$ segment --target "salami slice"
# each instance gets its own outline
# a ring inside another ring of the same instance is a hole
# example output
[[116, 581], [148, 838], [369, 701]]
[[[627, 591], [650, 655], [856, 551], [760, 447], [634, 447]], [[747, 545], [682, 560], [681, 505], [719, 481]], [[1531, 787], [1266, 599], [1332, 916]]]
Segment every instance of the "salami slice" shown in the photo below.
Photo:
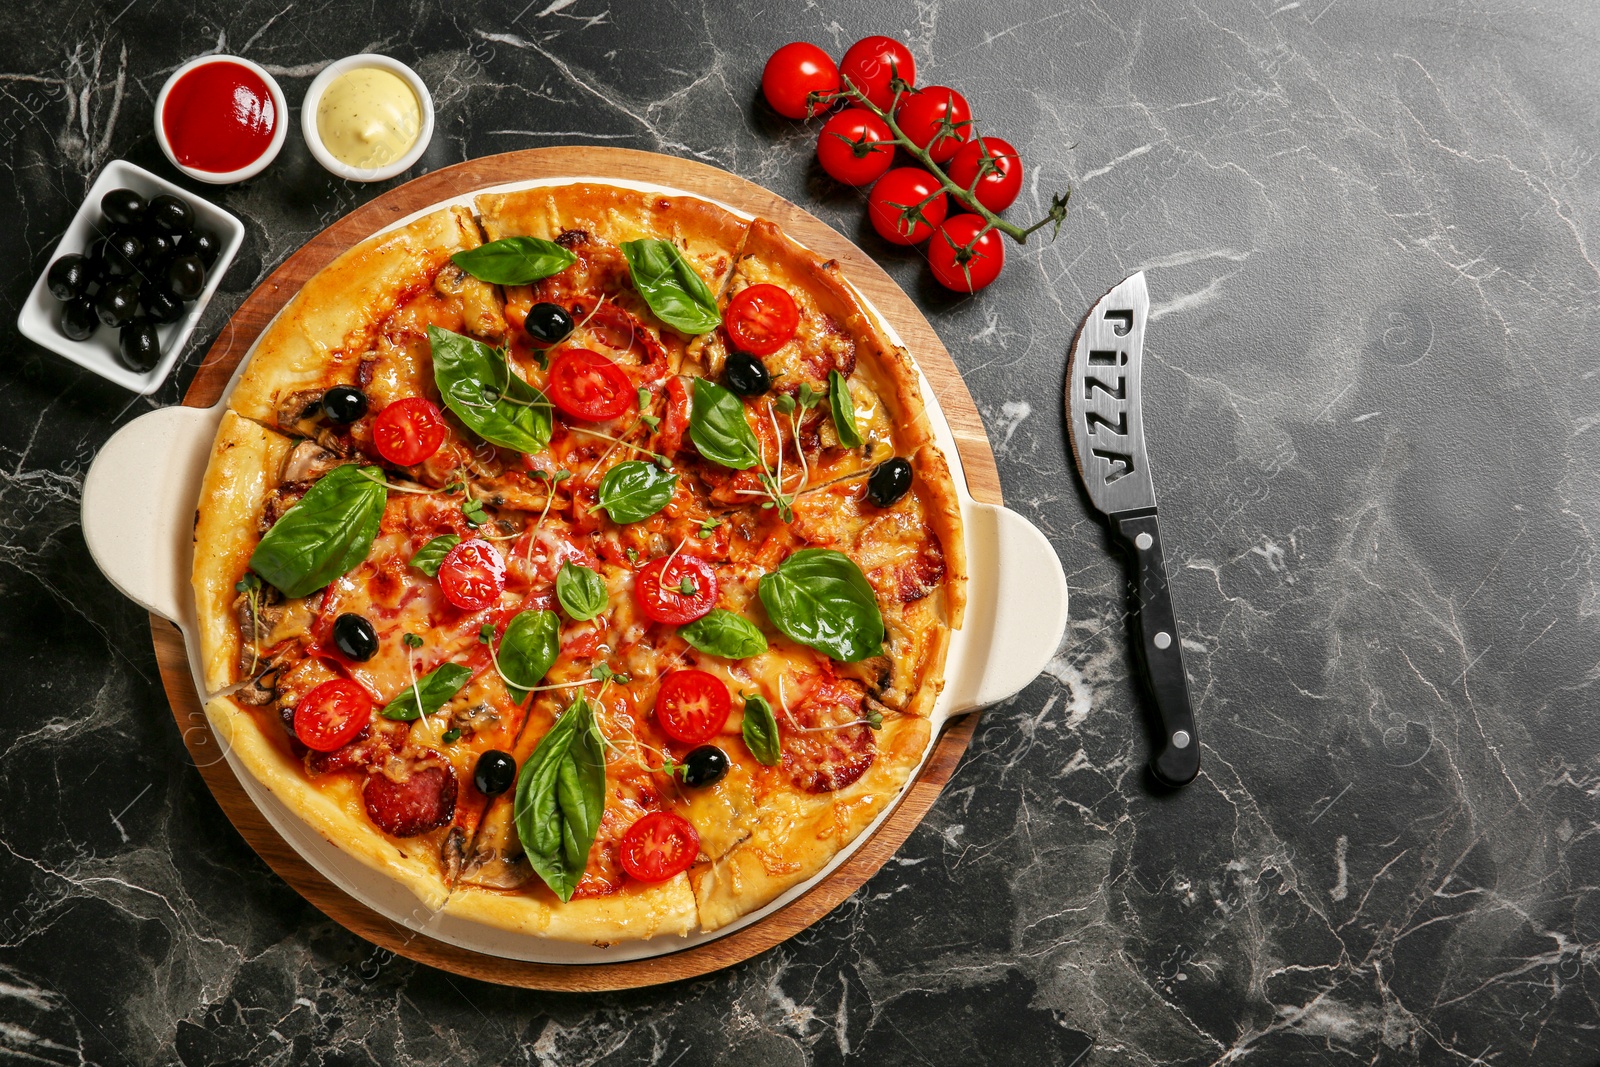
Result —
[[391, 836], [402, 837], [415, 836], [449, 823], [454, 814], [458, 786], [453, 771], [438, 753], [429, 753], [430, 760], [423, 764], [411, 763], [397, 779], [386, 772], [370, 774], [363, 787], [363, 798], [368, 815], [379, 828]]
[[782, 724], [782, 767], [796, 788], [812, 793], [830, 792], [845, 788], [860, 778], [872, 764], [876, 756], [875, 734], [867, 724], [859, 721], [864, 690], [854, 682], [819, 677], [803, 688], [801, 697], [790, 705], [786, 723]]

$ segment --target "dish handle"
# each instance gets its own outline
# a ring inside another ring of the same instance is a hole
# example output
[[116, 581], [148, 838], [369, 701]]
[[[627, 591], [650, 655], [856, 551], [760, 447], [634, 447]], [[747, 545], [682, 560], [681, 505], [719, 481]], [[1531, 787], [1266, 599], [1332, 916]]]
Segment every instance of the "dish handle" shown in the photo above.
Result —
[[959, 662], [949, 671], [948, 716], [1004, 701], [1019, 692], [1042, 672], [1060, 646], [1068, 618], [1068, 589], [1059, 557], [1044, 535], [1026, 518], [1002, 506], [970, 503], [964, 517], [968, 535], [969, 598], [963, 628], [972, 636], [962, 644]]
[[103, 445], [84, 479], [81, 514], [84, 538], [94, 562], [117, 589], [144, 608], [182, 625], [192, 601], [189, 574], [194, 510], [219, 416], [216, 410], [177, 406], [155, 410], [123, 426]]

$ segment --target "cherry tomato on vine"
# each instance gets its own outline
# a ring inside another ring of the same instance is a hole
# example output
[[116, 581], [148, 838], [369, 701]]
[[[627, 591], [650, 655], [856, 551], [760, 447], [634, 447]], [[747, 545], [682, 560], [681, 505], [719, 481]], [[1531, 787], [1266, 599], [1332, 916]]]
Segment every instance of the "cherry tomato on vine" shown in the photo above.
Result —
[[[885, 240], [897, 245], [913, 245], [927, 239], [944, 220], [948, 211], [948, 196], [942, 191], [942, 186], [926, 171], [918, 167], [903, 167], [888, 171], [873, 187], [869, 195], [868, 216], [874, 228]], [[908, 211], [921, 213], [907, 218]]]
[[445, 599], [454, 606], [465, 611], [479, 611], [498, 601], [505, 587], [506, 571], [505, 562], [493, 545], [484, 540], [475, 538], [460, 543], [450, 550], [439, 567], [438, 576]]
[[848, 108], [829, 118], [820, 131], [817, 149], [819, 163], [828, 175], [838, 181], [853, 186], [869, 185], [887, 171], [893, 162], [895, 148], [891, 132], [883, 119], [863, 108]]
[[776, 351], [793, 337], [798, 326], [799, 312], [794, 300], [786, 290], [777, 285], [762, 283], [742, 289], [731, 301], [724, 316], [727, 330], [737, 349], [755, 356], [764, 356]]
[[[1011, 144], [997, 137], [984, 137], [979, 140], [970, 141], [960, 148], [946, 169], [953, 183], [970, 190], [977, 179], [975, 195], [980, 204], [991, 211], [1000, 212], [1012, 204], [1020, 193], [1023, 180], [1023, 169], [1019, 153]], [[985, 152], [990, 157], [986, 167], [984, 162]], [[980, 169], [983, 173], [979, 180]]]
[[566, 349], [552, 362], [549, 372], [548, 388], [551, 401], [564, 413], [581, 421], [600, 422], [617, 417], [636, 403], [636, 390], [630, 378], [614, 361], [599, 353], [586, 349]]
[[681, 554], [674, 556], [661, 557], [648, 563], [635, 574], [635, 598], [644, 614], [655, 622], [682, 625], [708, 614], [716, 603], [717, 587], [715, 573], [710, 564], [699, 558]]
[[700, 839], [693, 825], [676, 813], [664, 812], [651, 812], [634, 822], [624, 834], [620, 843], [620, 861], [627, 874], [640, 881], [661, 882], [683, 872], [693, 865], [699, 853]]
[[971, 114], [969, 105], [961, 94], [945, 86], [930, 86], [903, 96], [895, 113], [895, 119], [901, 130], [920, 148], [926, 149], [934, 162], [943, 164], [952, 158], [971, 137]]
[[375, 419], [371, 428], [373, 443], [382, 458], [397, 466], [414, 466], [431, 457], [442, 445], [446, 436], [447, 427], [439, 408], [424, 397], [409, 397], [388, 405]]
[[655, 704], [655, 716], [663, 731], [675, 740], [687, 744], [700, 744], [712, 738], [722, 729], [731, 711], [731, 700], [727, 686], [721, 680], [707, 672], [693, 669], [673, 671], [666, 675], [659, 689]]
[[949, 219], [940, 226], [929, 245], [929, 263], [935, 278], [944, 287], [959, 292], [972, 293], [989, 285], [999, 276], [1004, 264], [1004, 236], [992, 228], [978, 237], [986, 223], [980, 216], [973, 214], [960, 214]]
[[914, 84], [916, 68], [914, 60], [908, 48], [898, 40], [883, 36], [871, 36], [859, 40], [847, 50], [840, 64], [840, 75], [846, 82], [860, 90], [875, 105], [885, 111], [890, 109], [894, 96], [890, 81], [896, 76], [908, 86]]
[[304, 696], [294, 709], [293, 728], [296, 736], [306, 747], [319, 752], [331, 752], [346, 745], [370, 722], [373, 700], [360, 685], [348, 679], [340, 678], [321, 683]]
[[779, 114], [790, 119], [803, 119], [821, 112], [831, 106], [832, 100], [820, 100], [808, 107], [808, 98], [811, 93], [835, 94], [840, 86], [840, 72], [832, 58], [820, 48], [807, 42], [792, 42], [777, 49], [766, 63], [762, 77], [763, 93], [770, 106]]

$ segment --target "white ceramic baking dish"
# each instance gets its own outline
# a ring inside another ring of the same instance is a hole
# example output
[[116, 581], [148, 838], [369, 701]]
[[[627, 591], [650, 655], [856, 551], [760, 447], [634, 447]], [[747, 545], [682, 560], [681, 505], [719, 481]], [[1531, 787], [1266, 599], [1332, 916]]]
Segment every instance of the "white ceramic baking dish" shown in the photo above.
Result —
[[[149, 611], [173, 621], [184, 633], [197, 692], [205, 693], [195, 634], [195, 603], [190, 581], [194, 511], [215, 432], [233, 385], [214, 408], [169, 407], [149, 413], [122, 428], [106, 443], [85, 477], [82, 505], [83, 531], [92, 557], [119, 590]], [[937, 441], [949, 462], [961, 500], [969, 571], [968, 607], [963, 628], [953, 635], [946, 666], [946, 685], [934, 709], [927, 757], [949, 719], [1014, 696], [1040, 673], [1060, 646], [1067, 619], [1068, 590], [1060, 561], [1044, 536], [1025, 518], [1003, 507], [978, 502], [969, 495], [955, 439], [925, 376], [922, 389]], [[347, 854], [311, 829], [224, 751], [243, 787], [271, 824], [312, 867], [345, 892], [382, 915], [413, 930], [470, 951], [539, 963], [597, 964], [649, 958], [693, 947], [757, 923], [814, 887], [865, 843], [894, 809], [893, 803], [822, 871], [741, 920], [716, 931], [604, 946], [559, 942], [483, 926], [424, 906], [405, 887]], [[595, 181], [676, 195], [699, 196], [662, 186], [605, 178], [573, 177], [476, 189], [393, 222], [390, 230], [449, 204], [469, 204], [483, 192]], [[234, 376], [235, 383], [249, 361], [247, 356]]]

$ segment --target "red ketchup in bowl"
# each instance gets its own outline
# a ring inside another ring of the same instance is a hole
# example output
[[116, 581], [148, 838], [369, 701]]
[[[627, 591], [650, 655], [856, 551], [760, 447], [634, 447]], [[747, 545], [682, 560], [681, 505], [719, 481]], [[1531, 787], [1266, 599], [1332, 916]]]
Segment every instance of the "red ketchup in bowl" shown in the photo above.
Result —
[[193, 169], [219, 173], [238, 171], [260, 158], [270, 147], [280, 117], [266, 82], [253, 71], [240, 64], [223, 60], [195, 66], [172, 85], [160, 118], [162, 129], [178, 162]]

